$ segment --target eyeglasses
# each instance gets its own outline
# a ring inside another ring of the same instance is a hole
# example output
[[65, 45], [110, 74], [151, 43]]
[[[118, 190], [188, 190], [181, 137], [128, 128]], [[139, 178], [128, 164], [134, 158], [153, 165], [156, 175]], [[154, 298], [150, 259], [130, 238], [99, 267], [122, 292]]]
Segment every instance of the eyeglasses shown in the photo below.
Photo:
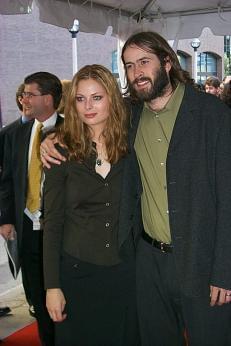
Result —
[[34, 97], [47, 95], [45, 94], [37, 94], [37, 95], [33, 93], [29, 92], [23, 92], [21, 95], [22, 98], [26, 98], [31, 99]]

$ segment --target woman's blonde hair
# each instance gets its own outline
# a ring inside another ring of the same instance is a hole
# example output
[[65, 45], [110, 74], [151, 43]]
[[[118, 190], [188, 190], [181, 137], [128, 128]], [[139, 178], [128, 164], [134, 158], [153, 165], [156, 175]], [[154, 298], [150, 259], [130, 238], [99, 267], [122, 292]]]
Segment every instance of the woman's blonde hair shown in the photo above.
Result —
[[62, 114], [64, 113], [65, 104], [67, 99], [68, 95], [71, 85], [71, 80], [69, 80], [63, 79], [65, 80], [61, 80], [62, 88], [62, 96], [59, 106], [57, 110], [57, 113]]
[[79, 82], [82, 80], [92, 79], [100, 83], [105, 90], [107, 94], [109, 102], [109, 116], [102, 134], [105, 144], [107, 152], [108, 160], [111, 164], [117, 162], [119, 158], [123, 157], [127, 151], [127, 134], [128, 116], [125, 104], [116, 80], [110, 71], [101, 65], [94, 64], [92, 65], [87, 65], [78, 71], [73, 78], [69, 93], [65, 107], [64, 114], [65, 114], [64, 123], [59, 130], [58, 135], [59, 141], [67, 147], [69, 154], [69, 159], [74, 158], [81, 162], [92, 154], [92, 142], [90, 128], [85, 124], [83, 122], [78, 115], [76, 107], [76, 92]]

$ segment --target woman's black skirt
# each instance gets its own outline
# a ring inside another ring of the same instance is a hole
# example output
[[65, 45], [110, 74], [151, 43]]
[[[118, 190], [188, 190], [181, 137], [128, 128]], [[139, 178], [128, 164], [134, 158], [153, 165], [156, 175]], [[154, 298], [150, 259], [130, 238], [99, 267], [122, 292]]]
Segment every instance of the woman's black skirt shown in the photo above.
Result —
[[65, 312], [68, 314], [66, 320], [60, 323], [56, 323], [56, 346], [134, 346], [139, 345], [139, 337], [137, 321], [135, 287], [135, 261], [125, 262], [110, 267], [96, 265], [84, 262], [65, 254], [62, 259], [61, 266], [61, 280], [62, 288], [66, 301]]

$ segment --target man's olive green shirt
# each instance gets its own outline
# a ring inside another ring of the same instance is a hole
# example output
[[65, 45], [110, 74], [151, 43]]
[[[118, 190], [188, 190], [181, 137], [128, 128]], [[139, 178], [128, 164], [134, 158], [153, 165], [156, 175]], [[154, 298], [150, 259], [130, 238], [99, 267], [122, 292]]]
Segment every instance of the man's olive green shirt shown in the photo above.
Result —
[[167, 194], [166, 171], [166, 162], [168, 149], [174, 125], [183, 97], [185, 88], [183, 84], [178, 85], [165, 107], [160, 112], [155, 112], [151, 110], [145, 105], [142, 113], [137, 132], [135, 143], [135, 148], [140, 167], [143, 190], [141, 201], [142, 205], [142, 213], [145, 232], [149, 234], [153, 238], [166, 243], [171, 243], [171, 239], [169, 222]]

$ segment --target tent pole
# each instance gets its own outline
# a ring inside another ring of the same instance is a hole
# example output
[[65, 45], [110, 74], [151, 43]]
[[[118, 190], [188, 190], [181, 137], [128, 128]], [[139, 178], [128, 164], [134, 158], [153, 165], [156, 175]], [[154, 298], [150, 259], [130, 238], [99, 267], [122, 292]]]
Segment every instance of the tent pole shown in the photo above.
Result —
[[79, 21], [76, 19], [75, 18], [73, 25], [73, 27], [68, 31], [71, 33], [72, 39], [72, 57], [73, 71], [73, 75], [77, 72], [78, 68], [77, 57], [77, 35], [79, 31]]

